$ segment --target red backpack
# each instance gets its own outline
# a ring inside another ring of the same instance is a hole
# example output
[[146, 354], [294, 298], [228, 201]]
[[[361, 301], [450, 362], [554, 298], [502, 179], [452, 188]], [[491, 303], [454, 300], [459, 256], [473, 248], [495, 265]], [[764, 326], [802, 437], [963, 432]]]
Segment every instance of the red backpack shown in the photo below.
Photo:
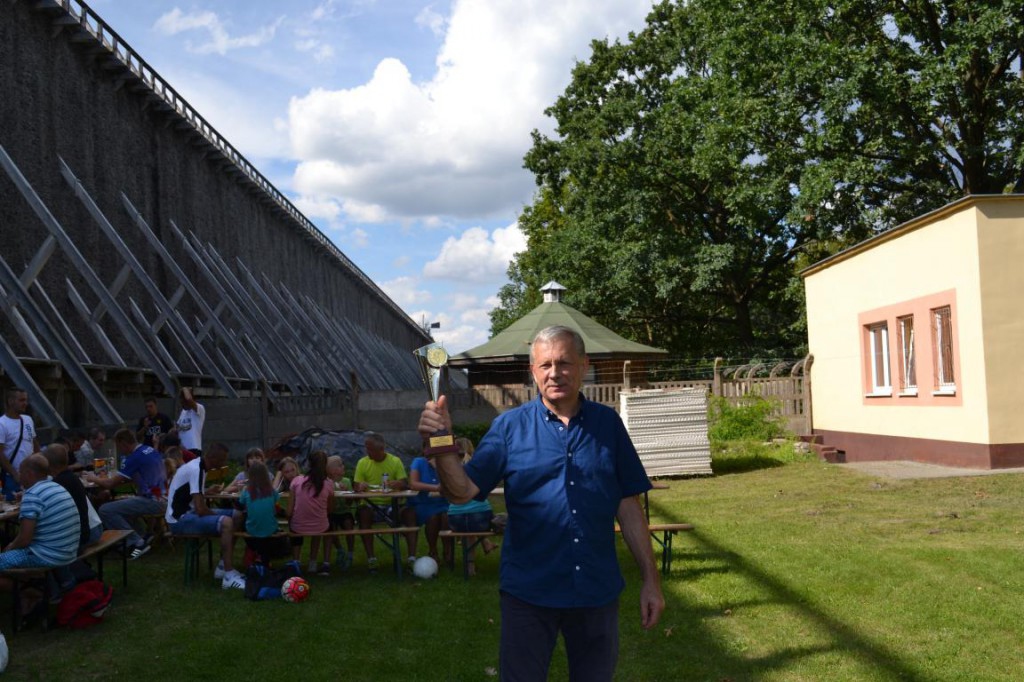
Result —
[[88, 580], [78, 584], [63, 596], [57, 611], [57, 621], [59, 625], [66, 626], [76, 629], [87, 628], [101, 621], [114, 595], [111, 587], [98, 580]]

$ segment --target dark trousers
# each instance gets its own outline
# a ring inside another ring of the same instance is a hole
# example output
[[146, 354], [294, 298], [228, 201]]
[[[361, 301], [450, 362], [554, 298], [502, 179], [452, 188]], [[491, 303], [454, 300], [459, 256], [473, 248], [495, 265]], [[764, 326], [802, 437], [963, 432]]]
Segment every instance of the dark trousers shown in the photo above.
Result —
[[570, 682], [599, 682], [612, 680], [618, 657], [618, 599], [605, 606], [581, 608], [549, 608], [532, 605], [501, 591], [501, 636], [499, 660], [501, 682], [535, 682], [547, 679], [549, 665], [559, 632], [563, 635], [568, 660], [569, 678]]
[[261, 562], [265, 565], [269, 566], [272, 560], [290, 556], [290, 546], [287, 538], [282, 536], [269, 536], [267, 537], [247, 537], [245, 540], [247, 547], [258, 554]]

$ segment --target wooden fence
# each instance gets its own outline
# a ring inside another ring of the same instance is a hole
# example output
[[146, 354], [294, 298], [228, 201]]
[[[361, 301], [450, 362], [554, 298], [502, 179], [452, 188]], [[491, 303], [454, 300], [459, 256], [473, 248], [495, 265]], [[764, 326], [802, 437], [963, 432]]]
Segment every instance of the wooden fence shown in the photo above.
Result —
[[[787, 376], [745, 376], [743, 372], [728, 378], [716, 369], [714, 379], [644, 383], [643, 388], [703, 388], [712, 396], [719, 396], [736, 405], [747, 395], [761, 396], [777, 402], [777, 414], [785, 418], [789, 430], [796, 435], [809, 434], [811, 430], [810, 389], [809, 370], [811, 363], [811, 355], [795, 365]], [[491, 407], [499, 413], [528, 402], [536, 397], [537, 389], [532, 386], [479, 386], [451, 392], [450, 400], [453, 408]], [[586, 398], [618, 409], [620, 392], [634, 388], [627, 384], [595, 384], [583, 386], [582, 391]]]

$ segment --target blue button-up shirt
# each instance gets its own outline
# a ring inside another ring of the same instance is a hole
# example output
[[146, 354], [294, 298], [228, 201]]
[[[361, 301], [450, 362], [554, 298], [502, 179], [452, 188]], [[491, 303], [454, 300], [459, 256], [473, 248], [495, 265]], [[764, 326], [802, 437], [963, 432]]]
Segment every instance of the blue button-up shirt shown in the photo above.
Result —
[[617, 412], [603, 405], [582, 399], [580, 411], [566, 426], [538, 399], [496, 418], [465, 470], [481, 491], [477, 499], [486, 499], [487, 494], [504, 480], [505, 498], [509, 518], [501, 554], [501, 589], [519, 599], [538, 606], [557, 608], [602, 606], [614, 600], [625, 586], [617, 560], [614, 527], [616, 513], [622, 499], [645, 492], [652, 486]]

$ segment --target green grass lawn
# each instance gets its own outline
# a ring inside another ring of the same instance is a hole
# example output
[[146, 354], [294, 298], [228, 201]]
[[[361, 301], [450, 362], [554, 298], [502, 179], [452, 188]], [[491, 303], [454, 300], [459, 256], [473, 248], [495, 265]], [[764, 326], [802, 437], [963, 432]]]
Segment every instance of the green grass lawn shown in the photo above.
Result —
[[[1014, 475], [909, 481], [885, 480], [761, 448], [733, 450], [716, 459], [717, 477], [671, 481], [671, 490], [651, 493], [652, 520], [693, 522], [697, 531], [677, 536], [673, 574], [663, 583], [668, 607], [659, 626], [645, 633], [638, 625], [637, 573], [623, 544], [621, 558], [628, 584], [621, 603], [620, 680], [798, 681], [845, 680], [1024, 680], [1024, 476]], [[240, 679], [489, 680], [497, 663], [497, 553], [478, 559], [479, 576], [468, 582], [444, 569], [437, 580], [395, 579], [389, 569], [369, 577], [359, 548], [355, 567], [348, 574], [311, 578], [312, 596], [308, 603], [246, 602], [239, 592], [223, 592], [203, 568], [198, 586], [183, 587], [181, 549], [162, 546], [131, 566], [128, 589], [115, 582], [116, 598], [105, 622], [87, 631], [29, 631], [10, 638], [7, 600], [0, 601], [0, 620], [12, 653], [7, 679], [84, 680]], [[550, 679], [566, 679], [564, 659], [558, 650]]]

